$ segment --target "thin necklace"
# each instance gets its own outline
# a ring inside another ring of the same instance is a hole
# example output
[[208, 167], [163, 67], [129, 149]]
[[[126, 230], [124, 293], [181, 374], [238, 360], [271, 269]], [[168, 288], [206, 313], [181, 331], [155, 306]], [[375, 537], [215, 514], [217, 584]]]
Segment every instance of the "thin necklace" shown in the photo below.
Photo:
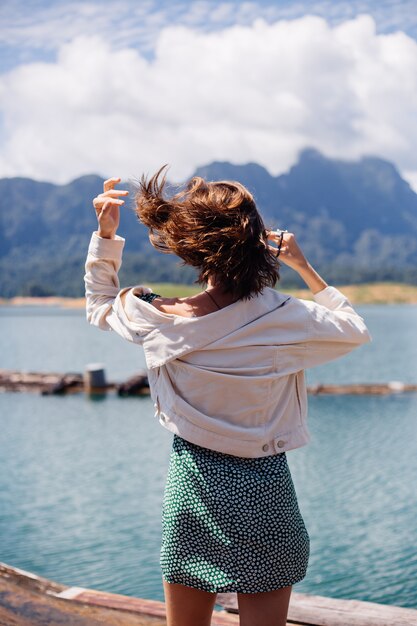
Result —
[[209, 297], [218, 309], [220, 310], [221, 308], [217, 303], [215, 300], [207, 290], [206, 288], [205, 292]]

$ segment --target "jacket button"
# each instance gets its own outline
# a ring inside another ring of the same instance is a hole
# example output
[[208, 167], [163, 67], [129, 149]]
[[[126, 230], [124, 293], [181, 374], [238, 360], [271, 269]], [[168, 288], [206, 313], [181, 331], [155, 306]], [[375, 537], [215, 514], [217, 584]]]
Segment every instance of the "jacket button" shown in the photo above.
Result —
[[266, 452], [267, 451], [269, 450], [269, 446], [268, 444], [264, 444], [262, 447], [262, 450]]
[[285, 443], [285, 441], [281, 440], [280, 439], [277, 443], [277, 446], [280, 448], [284, 447]]

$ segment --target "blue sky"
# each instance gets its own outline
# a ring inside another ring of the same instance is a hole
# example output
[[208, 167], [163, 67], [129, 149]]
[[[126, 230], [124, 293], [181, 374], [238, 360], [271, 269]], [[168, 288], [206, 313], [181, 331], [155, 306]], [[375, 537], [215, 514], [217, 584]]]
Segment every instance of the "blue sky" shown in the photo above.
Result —
[[301, 148], [310, 145], [333, 157], [355, 159], [370, 153], [394, 161], [410, 183], [417, 187], [417, 158], [414, 147], [417, 136], [415, 113], [417, 102], [417, 3], [413, 0], [375, 2], [370, 0], [291, 2], [181, 1], [51, 2], [11, 0], [0, 7], [1, 32], [0, 47], [0, 176], [23, 176], [65, 182], [84, 173], [135, 175], [169, 161], [176, 178], [190, 176], [195, 167], [215, 159], [237, 162], [258, 161], [276, 175], [292, 166]]
[[280, 19], [293, 19], [308, 14], [325, 17], [332, 25], [367, 12], [374, 17], [378, 32], [385, 33], [401, 30], [415, 38], [417, 34], [417, 3], [413, 0], [387, 0], [317, 1], [304, 2], [281, 0], [273, 2], [266, 0], [251, 2], [204, 0], [191, 2], [162, 0], [158, 2], [151, 0], [139, 1], [129, 0], [102, 2], [70, 2], [66, 0], [43, 1], [39, 0], [9, 0], [0, 7], [1, 28], [0, 51], [0, 71], [5, 71], [22, 63], [37, 60], [52, 60], [59, 45], [77, 35], [99, 32], [105, 33], [115, 45], [127, 45], [151, 55], [158, 34], [165, 25], [185, 24], [205, 31], [219, 29], [236, 24], [250, 24], [255, 18], [262, 18], [270, 22]]
[[178, 1], [172, 0], [131, 0], [92, 2], [77, 2], [65, 0], [9, 0], [0, 7], [1, 28], [0, 49], [0, 72], [32, 60], [52, 60], [59, 45], [77, 35], [103, 32], [116, 46], [127, 45], [148, 54], [152, 54], [156, 38], [161, 29], [167, 25], [180, 24], [206, 31], [217, 30], [235, 24], [250, 24], [255, 18], [262, 18], [269, 22], [281, 19], [293, 19], [308, 14], [324, 17], [332, 25], [364, 13], [372, 15], [376, 24], [377, 32], [384, 33], [402, 30], [413, 38], [417, 37], [417, 2], [413, 0], [329, 0], [315, 1], [261, 0], [245, 2], [230, 0], [224, 2], [217, 0]]

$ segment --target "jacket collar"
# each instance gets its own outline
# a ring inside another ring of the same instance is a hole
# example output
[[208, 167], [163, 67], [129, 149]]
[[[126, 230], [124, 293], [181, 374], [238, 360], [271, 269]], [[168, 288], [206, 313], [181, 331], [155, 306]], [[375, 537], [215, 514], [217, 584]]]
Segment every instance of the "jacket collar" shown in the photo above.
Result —
[[261, 319], [265, 315], [282, 306], [291, 298], [271, 288], [266, 288], [262, 294], [249, 300], [240, 300], [220, 310], [200, 317], [188, 318], [160, 312], [152, 305], [136, 297], [135, 290], [130, 290], [127, 295], [125, 305], [128, 316], [132, 322], [140, 324], [145, 318], [150, 324], [150, 330], [144, 337], [143, 345], [148, 369], [159, 367], [190, 352], [204, 348], [216, 341], [226, 337], [231, 333], [249, 324]]

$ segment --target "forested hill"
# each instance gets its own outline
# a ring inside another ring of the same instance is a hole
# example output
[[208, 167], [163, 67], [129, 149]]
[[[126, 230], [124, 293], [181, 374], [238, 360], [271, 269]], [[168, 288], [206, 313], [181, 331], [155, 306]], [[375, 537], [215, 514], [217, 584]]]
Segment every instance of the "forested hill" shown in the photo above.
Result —
[[[377, 280], [397, 280], [417, 283], [417, 195], [401, 177], [393, 164], [370, 156], [354, 163], [329, 159], [309, 148], [301, 153], [298, 163], [285, 174], [273, 178], [263, 167], [253, 163], [242, 166], [216, 162], [198, 169], [195, 173], [211, 180], [235, 179], [246, 185], [254, 194], [267, 226], [279, 227], [294, 231], [311, 261], [317, 264], [328, 280], [335, 283]], [[97, 224], [90, 200], [101, 191], [103, 179], [89, 174], [62, 186], [20, 178], [0, 179], [0, 272], [0, 295], [7, 297], [15, 295], [60, 295], [77, 296], [83, 294], [84, 261], [89, 238]], [[191, 283], [194, 279], [194, 272], [178, 265], [175, 258], [154, 252], [148, 243], [146, 229], [137, 222], [132, 201], [122, 212], [120, 234], [126, 237], [126, 250], [120, 277], [122, 284], [166, 281]], [[288, 285], [294, 281], [295, 275], [288, 270], [282, 273]]]

